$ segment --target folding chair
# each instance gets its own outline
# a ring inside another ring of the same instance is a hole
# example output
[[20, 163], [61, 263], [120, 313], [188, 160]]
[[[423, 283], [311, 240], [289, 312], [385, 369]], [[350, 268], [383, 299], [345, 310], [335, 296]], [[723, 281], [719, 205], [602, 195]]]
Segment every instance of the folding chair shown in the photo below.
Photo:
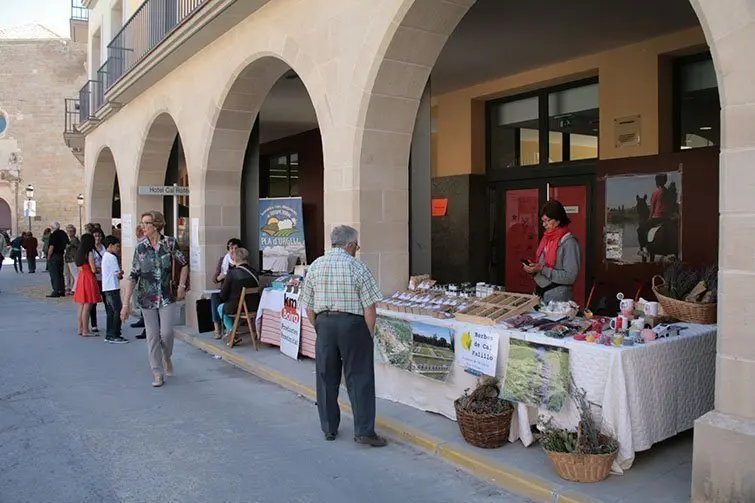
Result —
[[256, 320], [256, 311], [250, 313], [247, 308], [246, 301], [247, 294], [255, 294], [259, 293], [259, 288], [247, 288], [242, 288], [239, 304], [235, 316], [233, 327], [227, 339], [227, 345], [232, 348], [236, 342], [236, 334], [238, 327], [240, 318], [244, 317], [251, 336], [252, 344], [256, 352], [258, 349], [257, 345]]

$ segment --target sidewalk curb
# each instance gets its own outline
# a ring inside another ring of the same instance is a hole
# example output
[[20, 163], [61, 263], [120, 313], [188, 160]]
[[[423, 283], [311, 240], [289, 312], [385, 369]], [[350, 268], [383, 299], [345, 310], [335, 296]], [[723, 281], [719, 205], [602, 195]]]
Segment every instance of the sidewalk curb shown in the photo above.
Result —
[[[599, 503], [594, 498], [564, 488], [547, 480], [485, 458], [468, 449], [448, 443], [395, 420], [378, 415], [375, 423], [383, 433], [393, 440], [412, 445], [478, 477], [489, 480], [509, 491], [538, 501], [552, 503]], [[252, 362], [240, 356], [225, 346], [217, 346], [213, 343], [182, 331], [176, 326], [175, 334], [176, 338], [209, 354], [217, 355], [227, 362], [249, 373], [293, 391], [314, 402], [317, 396], [314, 388], [303, 385], [287, 376], [262, 364]], [[339, 401], [342, 412], [348, 416], [352, 413], [349, 403]]]

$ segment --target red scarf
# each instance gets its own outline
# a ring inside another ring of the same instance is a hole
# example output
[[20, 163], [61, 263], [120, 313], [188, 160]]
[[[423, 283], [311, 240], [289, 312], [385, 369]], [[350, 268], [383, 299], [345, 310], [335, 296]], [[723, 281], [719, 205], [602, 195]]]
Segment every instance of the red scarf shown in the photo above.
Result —
[[568, 226], [563, 227], [557, 227], [551, 230], [545, 232], [538, 246], [536, 259], [538, 262], [542, 254], [545, 253], [545, 261], [544, 265], [550, 268], [555, 268], [557, 260], [558, 245], [563, 237], [570, 232]]

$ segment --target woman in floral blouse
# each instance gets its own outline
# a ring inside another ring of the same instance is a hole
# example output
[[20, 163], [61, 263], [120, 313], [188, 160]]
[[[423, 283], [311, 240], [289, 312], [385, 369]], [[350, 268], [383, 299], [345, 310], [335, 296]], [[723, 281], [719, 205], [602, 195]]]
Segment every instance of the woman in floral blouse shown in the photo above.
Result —
[[[170, 376], [174, 373], [171, 359], [173, 346], [173, 330], [176, 313], [176, 302], [185, 299], [188, 271], [186, 258], [179, 249], [176, 238], [162, 235], [166, 223], [163, 214], [157, 211], [151, 211], [141, 215], [141, 225], [146, 239], [140, 240], [135, 249], [130, 277], [126, 287], [121, 318], [125, 322], [129, 316], [131, 297], [135, 288], [137, 304], [142, 310], [145, 326], [150, 365], [154, 376], [152, 386], [157, 387], [164, 385], [164, 376]], [[177, 287], [177, 293], [172, 291], [173, 266], [180, 269], [180, 277]]]

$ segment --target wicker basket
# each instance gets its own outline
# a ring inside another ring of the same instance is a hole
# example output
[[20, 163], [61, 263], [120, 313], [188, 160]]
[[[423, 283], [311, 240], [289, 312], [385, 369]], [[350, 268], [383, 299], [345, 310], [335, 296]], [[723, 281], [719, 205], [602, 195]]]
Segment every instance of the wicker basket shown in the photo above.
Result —
[[[508, 439], [511, 420], [513, 412], [513, 407], [509, 407], [504, 413], [484, 414], [468, 411], [460, 405], [461, 398], [454, 401], [457, 420], [461, 433], [466, 442], [477, 447], [489, 449], [498, 448], [505, 444]], [[500, 391], [496, 385], [481, 385], [470, 394], [469, 403], [487, 396], [494, 388], [496, 398]]]
[[610, 473], [611, 467], [618, 451], [608, 454], [583, 454], [563, 453], [544, 450], [551, 461], [555, 471], [562, 478], [569, 481], [588, 483], [601, 481], [607, 478]]
[[661, 276], [655, 275], [652, 280], [652, 289], [657, 298], [659, 303], [663, 310], [665, 315], [678, 319], [684, 322], [707, 325], [716, 323], [717, 319], [717, 303], [702, 304], [692, 303], [671, 298], [665, 295], [665, 281]]

